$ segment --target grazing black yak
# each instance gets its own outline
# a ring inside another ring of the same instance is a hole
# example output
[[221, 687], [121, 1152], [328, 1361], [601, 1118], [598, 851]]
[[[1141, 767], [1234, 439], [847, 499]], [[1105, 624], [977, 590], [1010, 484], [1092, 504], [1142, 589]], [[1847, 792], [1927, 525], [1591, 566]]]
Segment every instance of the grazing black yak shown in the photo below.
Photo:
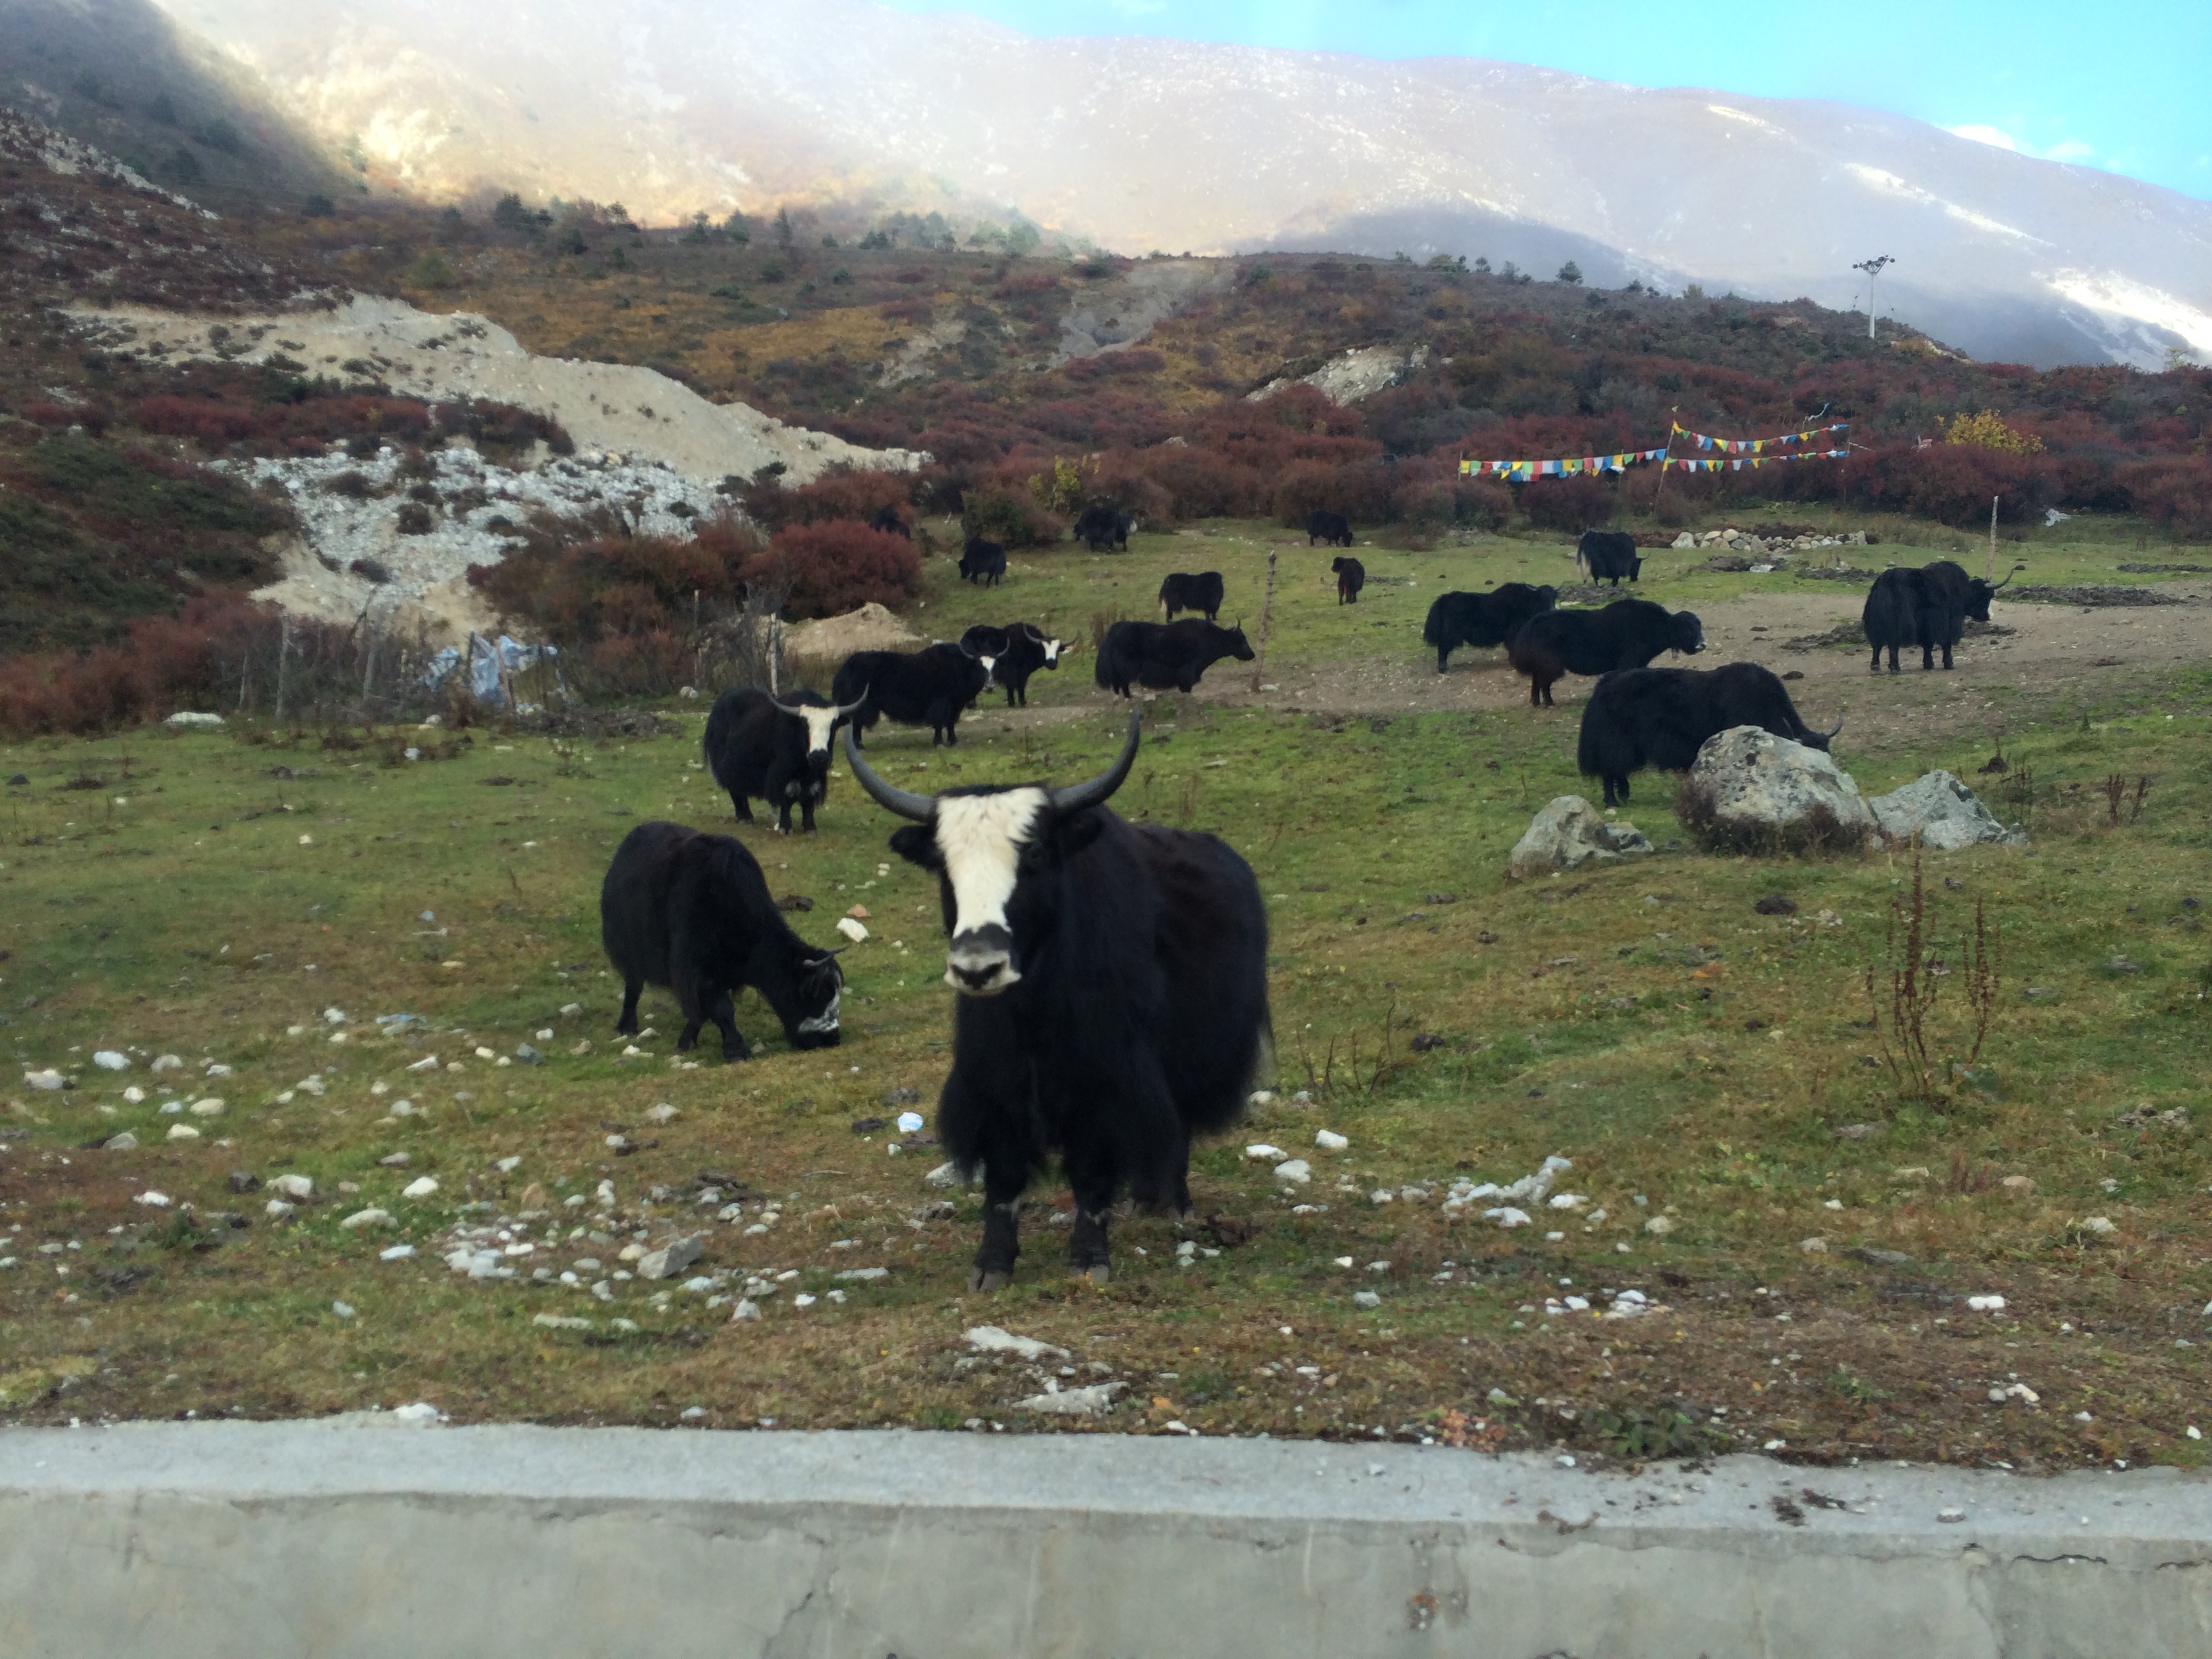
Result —
[[1584, 708], [1579, 735], [1578, 763], [1583, 775], [1603, 779], [1605, 805], [1625, 805], [1630, 798], [1629, 775], [1644, 768], [1687, 771], [1706, 739], [1737, 726], [1750, 726], [1825, 751], [1843, 722], [1824, 734], [1805, 726], [1780, 678], [1758, 664], [1735, 663], [1709, 671], [1648, 667], [1610, 672], [1600, 679]]
[[1863, 605], [1863, 625], [1871, 652], [1869, 672], [1879, 672], [1884, 650], [1887, 650], [1889, 672], [1899, 672], [1899, 650], [1916, 647], [1922, 650], [1923, 672], [1933, 669], [1933, 651], [1941, 648], [1944, 670], [1953, 669], [1953, 649], [1960, 641], [1966, 618], [1987, 623], [1993, 593], [2010, 581], [2020, 566], [1996, 585], [1971, 577], [1962, 567], [1950, 561], [1937, 561], [1920, 568], [1892, 567], [1876, 579]]
[[1437, 652], [1437, 672], [1446, 672], [1449, 652], [1462, 646], [1488, 647], [1506, 646], [1528, 620], [1555, 607], [1558, 589], [1512, 581], [1487, 592], [1449, 592], [1432, 602], [1424, 627], [1424, 641]]
[[1507, 644], [1508, 658], [1516, 670], [1531, 678], [1531, 705], [1552, 706], [1551, 686], [1566, 673], [1595, 676], [1620, 669], [1643, 667], [1666, 649], [1692, 655], [1705, 649], [1701, 623], [1692, 612], [1669, 613], [1657, 603], [1622, 599], [1595, 611], [1550, 610], [1529, 620]]
[[1209, 665], [1225, 656], [1249, 662], [1255, 656], [1240, 626], [1226, 629], [1194, 617], [1163, 624], [1121, 620], [1109, 627], [1099, 650], [1094, 671], [1097, 685], [1127, 697], [1133, 684], [1153, 689], [1175, 688], [1188, 694]]

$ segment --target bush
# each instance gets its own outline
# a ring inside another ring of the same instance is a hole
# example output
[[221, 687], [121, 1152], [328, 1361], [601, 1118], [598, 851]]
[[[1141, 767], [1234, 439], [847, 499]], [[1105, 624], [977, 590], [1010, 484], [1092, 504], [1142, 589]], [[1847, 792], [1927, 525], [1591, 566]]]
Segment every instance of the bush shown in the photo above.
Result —
[[1846, 499], [1855, 504], [1924, 517], [1960, 530], [1987, 525], [1992, 498], [1997, 498], [2001, 521], [2017, 524], [2039, 520], [2057, 493], [2057, 471], [2046, 457], [1968, 445], [1941, 444], [1920, 450], [1893, 446], [1845, 462], [1840, 485]]
[[2212, 461], [2199, 458], [2191, 460], [2144, 463], [2124, 470], [2121, 479], [2134, 509], [2183, 540], [2212, 539]]
[[1053, 544], [1060, 540], [1066, 527], [1061, 520], [1047, 511], [1024, 486], [1015, 484], [995, 484], [966, 492], [962, 517], [963, 534], [969, 538], [980, 537], [1009, 548]]
[[874, 530], [857, 520], [834, 520], [818, 524], [791, 526], [777, 532], [767, 549], [746, 560], [742, 571], [747, 583], [770, 585], [785, 592], [787, 614], [799, 620], [840, 615], [871, 602], [891, 607], [909, 599], [919, 588], [921, 558], [908, 538]]
[[[253, 605], [240, 595], [226, 594], [194, 599], [179, 617], [143, 618], [130, 624], [125, 642], [80, 654], [65, 653], [17, 657], [0, 665], [0, 733], [13, 738], [57, 733], [95, 734], [149, 723], [184, 707], [234, 706], [236, 682], [228, 670], [254, 654], [273, 660], [281, 622], [275, 607]], [[315, 624], [295, 623], [294, 649], [303, 653], [311, 647]]]
[[1532, 526], [1555, 530], [1574, 534], [1606, 524], [1613, 517], [1615, 503], [1614, 490], [1599, 479], [1584, 474], [1573, 477], [1537, 479], [1522, 487], [1522, 505]]
[[869, 523], [884, 507], [894, 507], [902, 519], [911, 519], [913, 480], [909, 475], [868, 471], [832, 472], [806, 485], [783, 489], [772, 478], [764, 478], [744, 489], [740, 498], [747, 512], [764, 526], [774, 531], [787, 526], [845, 520]]

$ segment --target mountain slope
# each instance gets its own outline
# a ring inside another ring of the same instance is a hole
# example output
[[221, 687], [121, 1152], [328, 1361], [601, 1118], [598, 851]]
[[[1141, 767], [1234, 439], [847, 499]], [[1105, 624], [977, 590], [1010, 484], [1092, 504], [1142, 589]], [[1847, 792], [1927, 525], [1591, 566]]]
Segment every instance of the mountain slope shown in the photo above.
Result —
[[1978, 356], [2050, 362], [2117, 360], [2157, 368], [2172, 345], [2212, 352], [2212, 205], [2112, 175], [2005, 153], [1901, 118], [1834, 105], [1629, 88], [1503, 64], [1452, 58], [1407, 63], [1141, 40], [1037, 41], [967, 18], [914, 18], [854, 0], [787, 7], [759, 0], [546, 0], [525, 10], [389, 0], [162, 0], [179, 21], [262, 77], [276, 103], [329, 143], [352, 145], [379, 178], [436, 198], [495, 187], [615, 201], [657, 218], [843, 195], [915, 210], [995, 205], [1128, 252], [1286, 247], [1513, 258], [1542, 271], [1571, 256], [1598, 282], [1646, 279], [1844, 305], [1864, 287], [1850, 266], [1878, 252], [1896, 256], [1881, 307]]

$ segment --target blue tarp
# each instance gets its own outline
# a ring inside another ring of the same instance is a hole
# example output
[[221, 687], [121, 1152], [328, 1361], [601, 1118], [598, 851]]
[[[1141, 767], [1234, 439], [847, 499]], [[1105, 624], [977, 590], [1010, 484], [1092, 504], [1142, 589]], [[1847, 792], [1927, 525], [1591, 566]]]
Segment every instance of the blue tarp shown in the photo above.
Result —
[[[556, 662], [559, 653], [555, 647], [526, 645], [503, 634], [496, 641], [471, 632], [466, 643], [466, 684], [477, 702], [495, 705], [505, 701], [501, 675], [524, 672], [543, 662]], [[463, 664], [463, 647], [447, 647], [434, 656], [422, 682], [431, 687], [442, 686]]]

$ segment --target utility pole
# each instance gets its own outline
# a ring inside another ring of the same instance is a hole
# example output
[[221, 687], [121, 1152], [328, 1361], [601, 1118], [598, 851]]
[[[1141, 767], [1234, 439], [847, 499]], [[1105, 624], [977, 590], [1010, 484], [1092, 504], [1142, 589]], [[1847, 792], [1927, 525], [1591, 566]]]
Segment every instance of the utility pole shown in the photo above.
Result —
[[1869, 337], [1870, 341], [1875, 339], [1875, 280], [1887, 265], [1895, 262], [1893, 257], [1885, 254], [1869, 260], [1855, 264], [1852, 268], [1865, 272], [1869, 279], [1867, 307], [1869, 316]]

